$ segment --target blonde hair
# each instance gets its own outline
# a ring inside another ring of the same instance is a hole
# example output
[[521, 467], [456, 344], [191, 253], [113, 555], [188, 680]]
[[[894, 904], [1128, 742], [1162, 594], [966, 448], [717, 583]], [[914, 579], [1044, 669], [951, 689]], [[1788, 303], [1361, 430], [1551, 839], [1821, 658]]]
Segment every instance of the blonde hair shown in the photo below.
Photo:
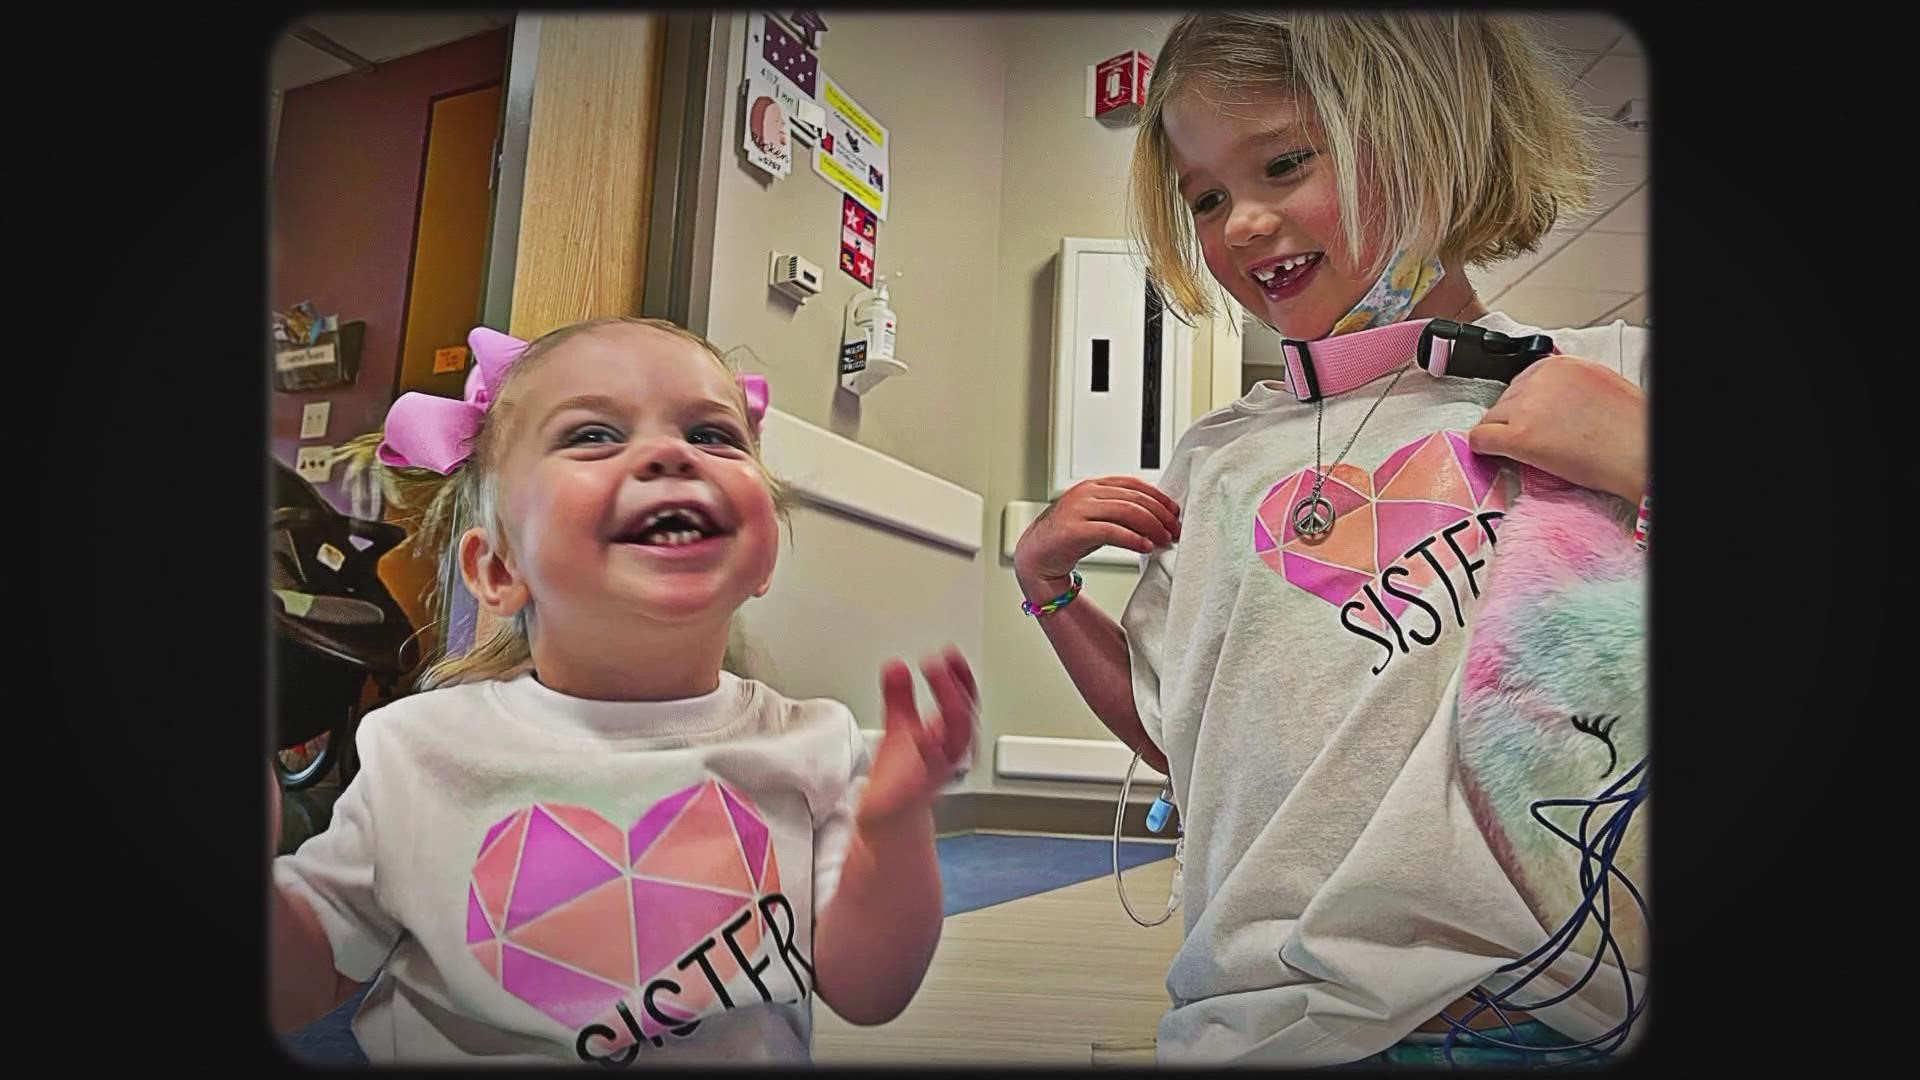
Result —
[[[511, 388], [560, 345], [577, 335], [612, 326], [637, 326], [661, 331], [700, 347], [722, 370], [735, 374], [725, 355], [706, 339], [666, 319], [607, 316], [565, 326], [534, 339], [509, 368], [473, 440], [468, 457], [447, 476], [423, 468], [386, 466], [375, 454], [385, 432], [364, 435], [343, 445], [335, 458], [347, 462], [347, 481], [371, 470], [410, 532], [409, 544], [417, 551], [435, 558], [440, 572], [425, 601], [430, 609], [437, 609], [448, 582], [458, 578], [460, 536], [471, 526], [484, 527], [497, 543], [504, 534], [498, 511], [497, 469], [513, 413]], [[417, 689], [424, 690], [476, 681], [513, 678], [532, 670], [528, 609], [524, 608], [509, 619], [499, 621], [465, 653], [450, 654], [443, 637], [439, 657], [418, 677]], [[770, 492], [777, 513], [785, 519], [789, 502], [783, 486], [767, 469], [761, 455], [760, 433], [748, 424], [749, 452]], [[748, 413], [744, 391], [734, 382], [734, 395], [743, 417]], [[729, 646], [729, 665], [736, 650]]]
[[[1179, 193], [1163, 123], [1167, 102], [1190, 89], [1216, 105], [1248, 105], [1260, 93], [1289, 95], [1317, 121], [1333, 168], [1348, 249], [1359, 254], [1371, 238], [1387, 241], [1369, 272], [1377, 274], [1401, 246], [1424, 259], [1457, 257], [1472, 266], [1530, 252], [1562, 215], [1586, 207], [1594, 182], [1587, 118], [1564, 85], [1557, 55], [1523, 16], [1465, 14], [1281, 14], [1222, 12], [1186, 16], [1173, 27], [1158, 56], [1140, 119], [1130, 178], [1133, 226], [1156, 284], [1176, 313], [1188, 318], [1215, 313], [1217, 294], [1200, 259], [1190, 210]], [[1371, 214], [1360, 205], [1363, 189], [1375, 198]]]

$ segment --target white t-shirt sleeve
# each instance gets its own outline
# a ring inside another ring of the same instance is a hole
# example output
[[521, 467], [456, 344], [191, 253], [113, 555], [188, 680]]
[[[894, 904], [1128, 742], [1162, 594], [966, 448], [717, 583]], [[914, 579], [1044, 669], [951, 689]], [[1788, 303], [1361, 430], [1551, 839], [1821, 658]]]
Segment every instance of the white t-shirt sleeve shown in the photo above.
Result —
[[1144, 559], [1141, 578], [1130, 597], [1120, 619], [1126, 635], [1133, 695], [1137, 713], [1146, 734], [1164, 754], [1164, 740], [1161, 733], [1160, 680], [1162, 649], [1171, 581], [1172, 550], [1161, 550]]
[[[1118, 619], [1126, 636], [1132, 688], [1137, 715], [1148, 738], [1165, 754], [1167, 745], [1162, 733], [1161, 684], [1164, 654], [1164, 639], [1174, 569], [1179, 547], [1158, 549], [1142, 558], [1140, 579]], [[1192, 426], [1180, 437], [1156, 486], [1184, 509], [1195, 447], [1210, 424], [1218, 418], [1232, 415], [1226, 410], [1216, 410]]]
[[1649, 360], [1650, 330], [1624, 323], [1621, 330], [1621, 374], [1646, 391], [1651, 391], [1651, 376]]
[[845, 768], [834, 773], [841, 790], [830, 794], [826, 810], [816, 818], [814, 833], [813, 909], [817, 919], [825, 910], [836, 890], [853, 834], [855, 811], [870, 774], [871, 758], [864, 738], [853, 715], [848, 711], [845, 715], [847, 754]]
[[1650, 373], [1647, 360], [1649, 350], [1650, 330], [1616, 319], [1613, 323], [1584, 328], [1571, 328], [1551, 332], [1563, 352], [1608, 364], [1624, 377], [1644, 390], [1650, 389]]
[[304, 843], [295, 853], [277, 858], [272, 866], [275, 885], [307, 901], [328, 935], [338, 973], [359, 982], [369, 981], [377, 974], [401, 936], [402, 928], [379, 903], [376, 879], [376, 843], [369, 799], [376, 777], [366, 753], [368, 740], [361, 738], [362, 769], [335, 803], [328, 829]]

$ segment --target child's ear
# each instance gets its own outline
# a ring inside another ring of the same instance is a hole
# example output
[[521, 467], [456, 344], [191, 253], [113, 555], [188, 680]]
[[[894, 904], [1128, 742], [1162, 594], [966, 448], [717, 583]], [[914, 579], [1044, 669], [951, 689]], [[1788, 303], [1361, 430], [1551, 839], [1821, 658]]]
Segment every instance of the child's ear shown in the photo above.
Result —
[[772, 580], [777, 567], [777, 563], [768, 567], [766, 575], [751, 595], [755, 598], [764, 597], [770, 590]]
[[504, 550], [496, 546], [486, 530], [475, 526], [461, 536], [458, 550], [460, 571], [464, 582], [484, 611], [497, 618], [511, 618], [524, 608], [530, 598], [527, 587], [517, 574]]

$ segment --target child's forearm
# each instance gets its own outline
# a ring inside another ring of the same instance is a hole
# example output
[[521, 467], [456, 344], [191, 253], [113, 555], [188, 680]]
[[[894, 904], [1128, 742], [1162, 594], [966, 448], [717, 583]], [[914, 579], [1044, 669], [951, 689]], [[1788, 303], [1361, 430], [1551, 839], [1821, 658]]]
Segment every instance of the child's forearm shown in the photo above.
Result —
[[[1140, 749], [1157, 769], [1165, 762], [1145, 732], [1134, 701], [1129, 647], [1125, 630], [1093, 602], [1084, 592], [1074, 602], [1037, 620], [1072, 682], [1096, 717], [1129, 748]], [[1020, 582], [1027, 598], [1043, 600], [1060, 593], [1056, 582]]]
[[929, 966], [941, 932], [943, 902], [931, 811], [893, 822], [862, 822], [857, 825], [835, 893], [816, 928], [817, 991], [822, 1000], [847, 1022], [863, 1025], [885, 1024], [901, 1013], [917, 991]]
[[360, 985], [336, 972], [331, 946], [316, 914], [306, 902], [275, 885], [270, 887], [269, 929], [271, 942], [269, 981], [269, 1015], [272, 1028], [279, 1033], [294, 1030], [322, 1016], [352, 996]]

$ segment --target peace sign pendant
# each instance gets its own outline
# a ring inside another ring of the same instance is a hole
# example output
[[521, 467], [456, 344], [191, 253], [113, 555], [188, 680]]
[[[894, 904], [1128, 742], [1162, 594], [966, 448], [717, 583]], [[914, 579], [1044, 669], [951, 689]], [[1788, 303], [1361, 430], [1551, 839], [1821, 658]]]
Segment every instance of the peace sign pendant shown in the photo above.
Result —
[[1297, 504], [1294, 509], [1292, 523], [1297, 533], [1310, 540], [1316, 540], [1330, 533], [1334, 525], [1336, 514], [1330, 502], [1320, 495], [1315, 494]]

